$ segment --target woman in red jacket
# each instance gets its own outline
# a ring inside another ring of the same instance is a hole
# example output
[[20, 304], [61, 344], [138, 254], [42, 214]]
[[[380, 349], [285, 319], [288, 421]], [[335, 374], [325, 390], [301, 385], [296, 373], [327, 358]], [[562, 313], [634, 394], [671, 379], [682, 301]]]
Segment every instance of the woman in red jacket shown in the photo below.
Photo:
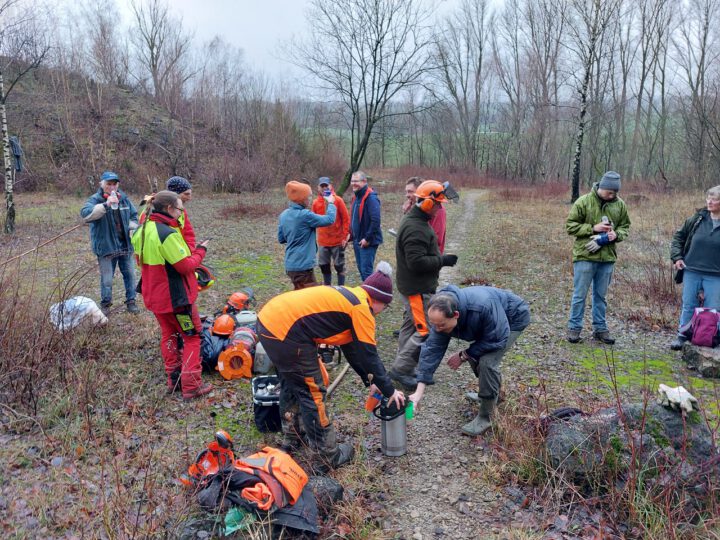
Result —
[[[145, 305], [156, 317], [161, 329], [161, 353], [164, 360], [169, 393], [181, 389], [184, 400], [206, 395], [213, 389], [211, 385], [202, 383], [200, 353], [200, 335], [202, 327], [195, 301], [199, 292], [195, 272], [206, 254], [207, 240], [191, 250], [180, 233], [178, 219], [184, 212], [183, 202], [176, 193], [162, 190], [151, 199], [152, 212], [131, 238], [142, 271], [141, 284], [142, 295]], [[178, 352], [178, 337], [183, 341], [182, 351]]]

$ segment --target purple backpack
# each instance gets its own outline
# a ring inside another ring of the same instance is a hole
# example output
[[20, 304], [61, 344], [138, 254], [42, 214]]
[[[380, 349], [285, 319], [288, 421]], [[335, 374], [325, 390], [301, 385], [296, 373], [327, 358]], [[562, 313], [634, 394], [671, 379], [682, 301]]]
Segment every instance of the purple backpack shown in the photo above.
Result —
[[697, 346], [710, 347], [716, 347], [720, 342], [720, 336], [718, 336], [718, 323], [720, 323], [720, 314], [715, 308], [696, 308], [691, 321], [692, 336], [691, 343]]

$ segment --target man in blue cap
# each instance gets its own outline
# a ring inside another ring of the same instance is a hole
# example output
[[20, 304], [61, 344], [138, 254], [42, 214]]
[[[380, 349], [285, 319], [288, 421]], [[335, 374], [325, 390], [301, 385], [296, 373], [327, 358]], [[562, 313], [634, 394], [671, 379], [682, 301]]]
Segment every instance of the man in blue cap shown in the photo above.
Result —
[[95, 194], [89, 197], [79, 214], [89, 226], [92, 250], [98, 259], [100, 274], [101, 310], [107, 315], [112, 304], [112, 284], [115, 270], [118, 266], [123, 277], [126, 296], [126, 311], [135, 314], [139, 312], [136, 302], [135, 264], [130, 236], [138, 226], [138, 212], [125, 193], [119, 190], [119, 177], [115, 172], [106, 171], [101, 175], [100, 186]]

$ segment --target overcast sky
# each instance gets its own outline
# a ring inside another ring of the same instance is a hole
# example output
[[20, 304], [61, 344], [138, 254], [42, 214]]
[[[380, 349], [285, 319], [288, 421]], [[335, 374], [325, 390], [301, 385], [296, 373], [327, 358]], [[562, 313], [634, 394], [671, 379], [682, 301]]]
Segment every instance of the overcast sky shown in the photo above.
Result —
[[[245, 62], [252, 68], [261, 69], [267, 74], [279, 81], [290, 77], [296, 68], [282, 59], [281, 45], [294, 35], [299, 37], [313, 29], [306, 20], [305, 13], [311, 0], [169, 0], [170, 11], [176, 16], [182, 17], [184, 28], [194, 31], [198, 46], [218, 35], [230, 43], [243, 49]], [[460, 0], [425, 0], [430, 4], [437, 8], [442, 12], [452, 5], [458, 4]], [[118, 0], [118, 5], [124, 12], [126, 25], [131, 23], [130, 0]]]

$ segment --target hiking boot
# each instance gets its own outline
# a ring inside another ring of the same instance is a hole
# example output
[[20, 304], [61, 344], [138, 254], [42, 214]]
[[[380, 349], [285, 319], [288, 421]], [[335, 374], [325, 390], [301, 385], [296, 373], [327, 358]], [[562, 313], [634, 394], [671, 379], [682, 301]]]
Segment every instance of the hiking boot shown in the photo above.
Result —
[[135, 301], [133, 300], [134, 301], [130, 301], [126, 302], [126, 309], [129, 313], [133, 314], [137, 314], [141, 312]]
[[686, 337], [682, 336], [678, 336], [675, 340], [671, 342], [670, 347], [671, 350], [676, 351], [682, 350], [685, 343], [688, 341]]
[[581, 340], [581, 330], [579, 329], [568, 329], [567, 334], [567, 341], [571, 343], [579, 343]]
[[193, 399], [206, 395], [213, 391], [214, 387], [208, 383], [203, 384], [195, 390], [187, 394], [183, 393], [183, 399], [187, 401]]
[[341, 443], [337, 445], [338, 451], [335, 457], [333, 464], [333, 468], [338, 468], [352, 461], [354, 457], [355, 453], [354, 447], [348, 443]]
[[615, 344], [616, 340], [610, 336], [610, 332], [606, 330], [604, 331], [597, 331], [593, 333], [594, 339], [601, 342], [605, 344], [611, 345]]
[[112, 302], [106, 303], [104, 303], [104, 302], [100, 304], [100, 308], [102, 312], [105, 316], [108, 316], [110, 312], [112, 306]]
[[477, 416], [470, 422], [464, 425], [461, 429], [463, 434], [471, 436], [480, 436], [492, 427], [491, 416], [495, 408], [496, 403], [496, 399], [486, 399], [484, 398], [480, 400], [480, 408]]
[[168, 386], [167, 393], [170, 394], [182, 390], [181, 383], [181, 370], [176, 370], [171, 372], [168, 378]]
[[417, 387], [417, 380], [414, 375], [410, 375], [402, 374], [398, 373], [392, 369], [388, 370], [388, 374], [392, 380], [398, 383], [406, 391], [415, 391]]

